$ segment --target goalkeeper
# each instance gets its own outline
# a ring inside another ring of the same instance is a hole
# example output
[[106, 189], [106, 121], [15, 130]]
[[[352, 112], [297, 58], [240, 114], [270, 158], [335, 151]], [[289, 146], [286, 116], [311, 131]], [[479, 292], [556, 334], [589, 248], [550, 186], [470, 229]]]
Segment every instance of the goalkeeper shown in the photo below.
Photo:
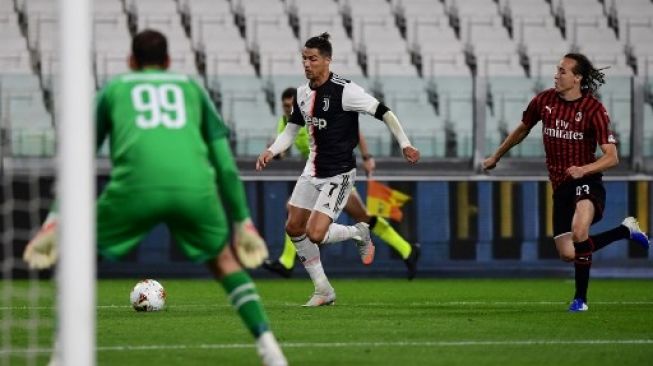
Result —
[[[96, 103], [97, 147], [101, 146], [105, 137], [110, 136], [111, 177], [97, 204], [97, 240], [99, 253], [111, 259], [119, 259], [134, 249], [151, 229], [160, 222], [167, 225], [183, 253], [191, 260], [206, 263], [222, 284], [232, 304], [257, 342], [257, 348], [264, 365], [288, 365], [268, 325], [268, 321], [259, 296], [251, 278], [240, 266], [257, 267], [267, 256], [267, 248], [251, 221], [242, 184], [228, 142], [228, 130], [204, 89], [188, 76], [166, 72], [170, 62], [166, 37], [157, 31], [144, 30], [133, 38], [129, 64], [133, 72], [113, 78], [98, 94]], [[23, 257], [32, 268], [50, 267], [56, 259], [56, 213], [51, 213], [39, 233], [28, 245]], [[234, 248], [238, 261], [227, 244], [230, 234], [222, 201], [234, 222]]]

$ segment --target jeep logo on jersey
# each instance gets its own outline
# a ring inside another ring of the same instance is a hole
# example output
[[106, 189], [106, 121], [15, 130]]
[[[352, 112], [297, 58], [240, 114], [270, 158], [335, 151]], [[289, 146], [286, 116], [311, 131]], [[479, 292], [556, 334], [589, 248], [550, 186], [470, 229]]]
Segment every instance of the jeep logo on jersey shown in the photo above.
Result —
[[305, 117], [305, 122], [307, 126], [314, 125], [312, 126], [316, 127], [320, 130], [327, 127], [327, 122], [325, 119], [321, 118], [306, 116]]
[[328, 111], [329, 107], [330, 98], [329, 97], [325, 97], [323, 100], [323, 106], [322, 110], [324, 111]]

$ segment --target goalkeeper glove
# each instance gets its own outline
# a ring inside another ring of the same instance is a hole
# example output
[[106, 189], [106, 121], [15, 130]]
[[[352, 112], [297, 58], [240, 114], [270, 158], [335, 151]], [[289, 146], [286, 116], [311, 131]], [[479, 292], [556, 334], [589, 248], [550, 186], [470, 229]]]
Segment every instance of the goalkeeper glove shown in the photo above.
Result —
[[23, 253], [23, 259], [31, 269], [43, 269], [51, 267], [56, 261], [58, 256], [56, 239], [57, 217], [57, 213], [50, 213], [36, 235], [27, 245]]
[[242, 265], [247, 268], [255, 268], [261, 265], [264, 260], [268, 257], [268, 250], [265, 242], [254, 226], [250, 218], [248, 218], [240, 222], [234, 224], [234, 243], [235, 251]]

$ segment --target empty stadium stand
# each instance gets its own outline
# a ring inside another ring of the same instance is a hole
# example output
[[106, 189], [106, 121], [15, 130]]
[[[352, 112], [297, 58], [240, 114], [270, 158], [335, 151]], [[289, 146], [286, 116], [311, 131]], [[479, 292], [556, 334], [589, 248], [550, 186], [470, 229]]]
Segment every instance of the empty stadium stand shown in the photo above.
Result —
[[[522, 110], [534, 94], [551, 86], [556, 64], [565, 52], [585, 52], [598, 66], [605, 67], [608, 81], [598, 94], [610, 112], [615, 131], [621, 137], [620, 152], [626, 157], [630, 152], [633, 93], [630, 86], [633, 77], [644, 79], [644, 142], [644, 154], [653, 155], [653, 17], [653, 2], [649, 0], [94, 0], [93, 52], [96, 87], [100, 87], [110, 78], [126, 71], [130, 37], [137, 31], [153, 27], [168, 35], [173, 71], [189, 74], [204, 83], [232, 129], [237, 155], [256, 156], [275, 134], [275, 122], [280, 110], [280, 91], [304, 82], [300, 52], [306, 38], [328, 30], [334, 46], [332, 71], [354, 80], [398, 112], [408, 134], [427, 158], [471, 158], [475, 125], [481, 118], [473, 113], [479, 101], [475, 85], [482, 85], [485, 130], [487, 153], [520, 121]], [[56, 121], [58, 59], [58, 27], [57, 2], [50, 0], [0, 0], [0, 66], [1, 126], [11, 141], [9, 152], [15, 156], [48, 156], [54, 152], [53, 125]], [[375, 155], [390, 156], [399, 154], [384, 125], [366, 117], [360, 122]], [[517, 147], [512, 156], [535, 157], [544, 155], [537, 137]], [[542, 136], [535, 128], [531, 135]]]

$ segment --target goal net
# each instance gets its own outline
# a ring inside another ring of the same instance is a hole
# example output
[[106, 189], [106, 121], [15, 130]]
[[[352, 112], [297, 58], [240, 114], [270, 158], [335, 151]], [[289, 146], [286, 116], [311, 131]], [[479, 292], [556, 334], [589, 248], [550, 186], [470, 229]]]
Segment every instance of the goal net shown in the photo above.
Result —
[[[16, 32], [17, 44], [27, 41], [27, 48], [33, 48], [42, 43], [56, 44], [51, 55], [37, 54], [40, 67], [38, 75], [31, 73], [31, 65], [26, 66], [25, 75], [9, 70], [12, 66], [4, 61], [0, 70], [0, 215], [0, 259], [2, 263], [2, 291], [0, 295], [0, 365], [42, 365], [48, 363], [54, 353], [56, 365], [77, 366], [91, 366], [95, 364], [95, 276], [94, 145], [91, 109], [93, 94], [91, 71], [91, 0], [58, 0], [48, 23], [27, 15], [25, 7], [17, 6], [8, 16], [12, 18], [20, 14], [43, 27], [37, 35], [27, 31], [27, 40]], [[30, 270], [21, 257], [25, 246], [40, 227], [52, 204], [53, 197], [57, 197], [58, 224], [57, 229], [59, 259], [54, 270], [40, 271]], [[54, 155], [55, 134], [57, 150]]]
[[[37, 166], [51, 159], [39, 160], [37, 164], [28, 164], [33, 158], [4, 158], [0, 169], [0, 211], [1, 217], [0, 226], [2, 250], [0, 254], [2, 261], [2, 287], [0, 299], [0, 324], [1, 334], [0, 366], [44, 364], [49, 357], [53, 341], [55, 298], [54, 285], [51, 279], [51, 271], [40, 271], [29, 270], [26, 263], [22, 260], [22, 253], [27, 242], [39, 227], [51, 204], [53, 173]], [[3, 144], [3, 149], [11, 146], [11, 143]]]

